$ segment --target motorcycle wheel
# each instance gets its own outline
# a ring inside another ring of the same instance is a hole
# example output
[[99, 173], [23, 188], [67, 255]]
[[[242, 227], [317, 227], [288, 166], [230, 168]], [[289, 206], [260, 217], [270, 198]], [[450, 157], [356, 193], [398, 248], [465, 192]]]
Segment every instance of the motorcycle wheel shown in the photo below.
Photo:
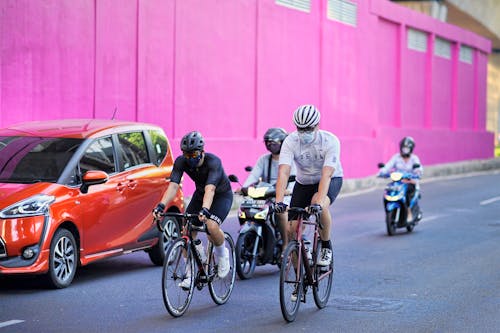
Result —
[[393, 236], [396, 232], [396, 225], [397, 221], [395, 220], [396, 216], [396, 210], [393, 210], [386, 213], [386, 221], [387, 233], [389, 236]]
[[236, 271], [240, 279], [242, 280], [251, 278], [253, 276], [256, 264], [257, 258], [257, 254], [254, 255], [253, 251], [255, 242], [260, 240], [254, 232], [246, 232], [239, 235], [238, 238], [235, 249], [236, 263]]

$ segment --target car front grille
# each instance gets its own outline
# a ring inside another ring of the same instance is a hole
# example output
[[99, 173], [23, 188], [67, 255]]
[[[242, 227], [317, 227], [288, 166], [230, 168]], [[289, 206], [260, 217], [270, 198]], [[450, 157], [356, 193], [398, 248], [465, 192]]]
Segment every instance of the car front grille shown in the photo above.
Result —
[[2, 238], [0, 238], [0, 258], [5, 257], [7, 256], [6, 247], [4, 242]]

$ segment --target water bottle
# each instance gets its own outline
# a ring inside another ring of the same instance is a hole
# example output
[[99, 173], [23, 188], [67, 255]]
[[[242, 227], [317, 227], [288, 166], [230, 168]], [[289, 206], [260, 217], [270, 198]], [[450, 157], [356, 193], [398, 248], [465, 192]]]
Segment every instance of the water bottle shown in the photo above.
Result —
[[195, 247], [200, 258], [203, 264], [205, 264], [207, 260], [207, 257], [205, 252], [204, 247], [200, 239], [195, 239], [194, 241]]

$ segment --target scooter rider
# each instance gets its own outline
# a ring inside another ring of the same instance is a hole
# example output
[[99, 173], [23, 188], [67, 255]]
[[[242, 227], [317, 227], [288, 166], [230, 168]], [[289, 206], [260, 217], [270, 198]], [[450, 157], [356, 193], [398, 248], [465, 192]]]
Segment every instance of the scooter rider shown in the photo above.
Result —
[[[170, 183], [164, 197], [153, 211], [155, 218], [160, 218], [160, 214], [175, 196], [184, 172], [195, 182], [196, 189], [185, 212], [192, 214], [198, 213], [200, 221], [206, 223], [209, 233], [208, 237], [215, 246], [215, 253], [218, 266], [218, 276], [223, 279], [228, 273], [230, 268], [229, 259], [229, 250], [224, 246], [225, 236], [220, 227], [232, 207], [233, 195], [229, 180], [223, 169], [220, 158], [213, 154], [204, 151], [204, 140], [200, 132], [194, 131], [185, 135], [181, 140], [180, 148], [184, 154], [176, 158], [170, 178]], [[181, 287], [188, 286], [190, 281], [189, 277], [191, 272], [186, 272], [187, 278], [180, 283]]]
[[[413, 153], [415, 146], [415, 142], [413, 138], [409, 136], [405, 136], [399, 143], [399, 153], [394, 154], [391, 158], [379, 172], [379, 175], [383, 175], [395, 170], [420, 176], [420, 178], [423, 174], [423, 169], [419, 157]], [[406, 200], [406, 203], [409, 204], [414, 195], [419, 184], [418, 179], [405, 179], [404, 182], [408, 184], [408, 188]], [[422, 219], [422, 212], [417, 202], [416, 212], [418, 212], [415, 220], [418, 221]], [[418, 164], [417, 168], [413, 167]]]
[[[274, 127], [268, 129], [265, 133], [263, 138], [266, 148], [269, 152], [260, 156], [243, 185], [243, 187], [240, 191], [244, 194], [245, 190], [251, 185], [257, 183], [261, 180], [270, 184], [275, 185], [278, 177], [278, 170], [281, 147], [283, 142], [288, 134], [283, 128], [278, 128]], [[287, 224], [288, 217], [286, 212], [282, 213], [276, 214], [279, 224], [279, 228], [283, 243], [283, 248], [286, 246], [288, 237]], [[290, 182], [285, 192], [284, 203], [289, 204], [292, 191], [295, 182]], [[296, 170], [295, 163], [292, 163], [291, 171], [291, 175], [296, 175]]]

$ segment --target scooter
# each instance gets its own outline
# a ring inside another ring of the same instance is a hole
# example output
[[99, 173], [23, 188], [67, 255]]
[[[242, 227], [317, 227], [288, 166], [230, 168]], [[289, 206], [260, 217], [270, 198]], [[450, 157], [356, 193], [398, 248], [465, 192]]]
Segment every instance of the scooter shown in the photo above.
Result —
[[[259, 182], [246, 188], [242, 188], [242, 194], [245, 196], [239, 208], [238, 215], [239, 222], [241, 227], [235, 248], [236, 264], [236, 271], [241, 280], [251, 278], [255, 272], [255, 267], [267, 264], [279, 265], [281, 263], [282, 239], [279, 229], [277, 218], [271, 206], [275, 200], [275, 186], [261, 180]], [[230, 180], [234, 182], [238, 182], [237, 176], [231, 175]], [[290, 176], [289, 181], [295, 181], [295, 176]], [[252, 170], [247, 167], [247, 171]]]
[[[391, 236], [395, 234], [398, 228], [406, 228], [408, 232], [412, 232], [414, 228], [418, 223], [421, 218], [421, 213], [418, 202], [420, 198], [420, 190], [418, 186], [416, 186], [415, 193], [408, 203], [407, 198], [408, 184], [405, 180], [418, 179], [421, 177], [411, 173], [396, 170], [386, 174], [379, 174], [379, 177], [384, 178], [389, 178], [392, 180], [386, 186], [384, 190], [383, 201], [386, 217], [387, 234]], [[379, 163], [378, 165], [379, 169], [384, 167], [384, 163]], [[413, 169], [420, 167], [420, 164], [414, 164]]]

